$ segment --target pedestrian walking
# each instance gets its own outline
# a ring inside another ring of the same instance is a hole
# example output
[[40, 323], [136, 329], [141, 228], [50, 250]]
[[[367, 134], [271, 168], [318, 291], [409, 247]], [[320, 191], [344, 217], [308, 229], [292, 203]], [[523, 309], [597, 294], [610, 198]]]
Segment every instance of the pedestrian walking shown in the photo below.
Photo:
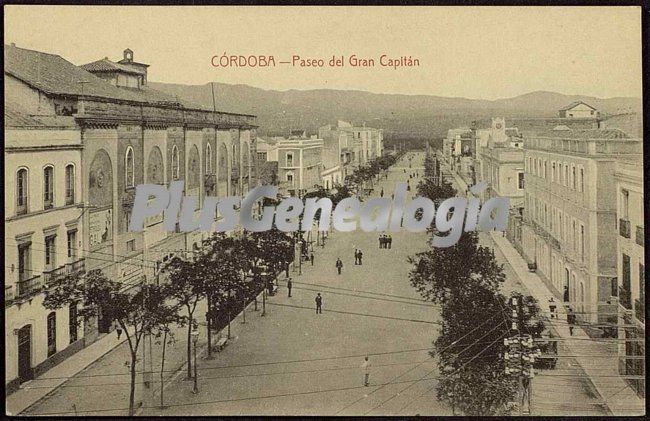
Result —
[[355, 248], [354, 255], [355, 261], [355, 265], [358, 265], [359, 258], [358, 255], [359, 251], [356, 249]]
[[387, 243], [388, 249], [391, 249], [392, 245], [392, 236], [389, 235], [387, 238]]
[[379, 249], [381, 249], [383, 245], [383, 237], [381, 234], [378, 238], [379, 244]]
[[569, 303], [570, 296], [569, 295], [569, 290], [568, 286], [565, 286], [564, 288], [563, 299], [564, 303]]
[[551, 319], [556, 318], [556, 312], [555, 314], [556, 308], [556, 302], [555, 302], [553, 297], [550, 297], [548, 306], [549, 304], [550, 317]]
[[317, 295], [315, 299], [316, 307], [316, 314], [322, 314], [322, 298], [320, 293], [317, 293]]
[[291, 297], [292, 286], [292, 282], [291, 278], [288, 278], [287, 281], [288, 297]]
[[115, 332], [116, 330], [118, 340], [120, 340], [121, 335], [123, 331], [122, 330], [121, 326], [119, 325], [117, 321], [115, 321]]
[[574, 325], [576, 324], [576, 316], [573, 312], [573, 310], [569, 307], [567, 310], [567, 321], [569, 328], [570, 336], [574, 335], [573, 334]]
[[358, 253], [358, 257], [359, 265], [362, 265], [362, 260], [363, 254], [361, 250], [359, 250]]
[[310, 254], [310, 260], [312, 267], [314, 264], [314, 256], [313, 252], [311, 253]]
[[339, 275], [340, 275], [342, 270], [343, 264], [340, 258], [337, 258], [336, 265], [337, 270]]
[[384, 189], [382, 188], [380, 193], [380, 197], [382, 197], [383, 199], [384, 193]]
[[369, 386], [369, 379], [371, 363], [369, 362], [369, 358], [370, 357], [366, 356], [363, 363], [362, 363], [361, 367], [364, 373], [364, 386]]

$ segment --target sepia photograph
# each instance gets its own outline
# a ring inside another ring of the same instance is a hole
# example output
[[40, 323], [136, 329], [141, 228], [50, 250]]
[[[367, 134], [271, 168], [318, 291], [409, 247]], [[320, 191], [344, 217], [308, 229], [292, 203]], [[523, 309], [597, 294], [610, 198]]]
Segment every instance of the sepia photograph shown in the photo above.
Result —
[[643, 38], [648, 5], [568, 6], [244, 5], [127, 5], [4, 5], [4, 317], [5, 415], [13, 417], [372, 416], [574, 416], [645, 417], [645, 297]]

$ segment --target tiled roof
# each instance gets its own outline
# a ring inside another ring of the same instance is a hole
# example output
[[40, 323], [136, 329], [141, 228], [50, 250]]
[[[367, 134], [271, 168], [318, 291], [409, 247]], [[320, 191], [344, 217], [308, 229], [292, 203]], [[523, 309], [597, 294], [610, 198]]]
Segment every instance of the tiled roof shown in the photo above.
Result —
[[81, 95], [83, 86], [83, 96], [132, 101], [148, 103], [154, 102], [161, 103], [179, 103], [174, 97], [152, 89], [128, 89], [116, 87], [87, 71], [56, 55], [5, 45], [4, 53], [5, 65], [4, 72], [21, 80], [31, 86], [48, 94], [74, 96]]
[[90, 72], [121, 72], [135, 74], [139, 75], [143, 75], [146, 73], [144, 71], [128, 66], [117, 63], [111, 61], [105, 58], [80, 66], [80, 67]]
[[593, 109], [594, 110], [596, 110], [597, 109], [593, 107], [588, 104], [587, 104], [582, 101], [575, 101], [565, 107], [560, 109], [559, 111], [564, 111], [569, 110], [581, 104], [585, 105]]
[[63, 116], [37, 116], [31, 115], [25, 110], [13, 102], [5, 101], [4, 115], [5, 119], [5, 127], [10, 128], [39, 128], [54, 127], [58, 128], [69, 127], [76, 127], [75, 121], [73, 117]]

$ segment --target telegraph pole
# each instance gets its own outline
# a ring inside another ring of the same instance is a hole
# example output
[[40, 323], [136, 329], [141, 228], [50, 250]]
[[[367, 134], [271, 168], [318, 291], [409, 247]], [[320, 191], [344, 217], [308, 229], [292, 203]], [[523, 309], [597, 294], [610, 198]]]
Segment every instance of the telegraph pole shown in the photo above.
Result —
[[527, 399], [528, 403], [527, 408], [529, 416], [532, 412], [531, 408], [532, 398], [532, 380], [535, 375], [533, 365], [535, 358], [541, 355], [539, 348], [534, 348], [533, 339], [531, 335], [521, 333], [521, 328], [524, 324], [524, 310], [522, 307], [522, 296], [512, 296], [509, 303], [512, 309], [512, 330], [513, 334], [511, 337], [504, 339], [504, 345], [508, 347], [508, 351], [505, 354], [505, 373], [518, 376], [519, 388], [519, 416], [523, 415], [524, 404]]

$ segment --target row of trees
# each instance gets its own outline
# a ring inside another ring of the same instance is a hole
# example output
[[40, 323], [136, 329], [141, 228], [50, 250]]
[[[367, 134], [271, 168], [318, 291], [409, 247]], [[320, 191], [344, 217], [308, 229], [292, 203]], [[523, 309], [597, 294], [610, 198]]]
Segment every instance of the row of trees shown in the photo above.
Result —
[[[505, 279], [502, 265], [498, 264], [491, 249], [480, 245], [476, 232], [464, 232], [456, 245], [446, 248], [431, 248], [408, 259], [413, 266], [409, 275], [411, 284], [426, 299], [439, 305], [441, 309], [442, 323], [439, 335], [434, 342], [436, 352], [430, 354], [437, 356], [440, 375], [440, 380], [436, 386], [438, 399], [460, 410], [466, 415], [504, 415], [510, 412], [509, 402], [515, 401], [519, 390], [518, 379], [505, 373], [504, 354], [506, 350], [503, 340], [511, 334], [511, 311], [508, 307], [508, 298], [499, 291]], [[418, 186], [418, 194], [434, 201], [454, 196], [455, 192], [452, 185], [433, 179], [434, 157], [428, 157], [425, 161], [425, 177]], [[524, 317], [525, 329], [535, 337], [539, 337], [544, 325], [535, 321], [539, 310], [533, 297], [517, 295], [529, 310]], [[432, 225], [430, 234], [437, 234]]]
[[211, 333], [218, 320], [227, 320], [228, 326], [232, 317], [254, 300], [257, 308], [256, 298], [288, 263], [293, 260], [294, 246], [292, 237], [276, 229], [268, 231], [249, 233], [236, 237], [217, 233], [204, 243], [204, 247], [188, 258], [175, 256], [161, 270], [165, 282], [146, 284], [125, 290], [123, 284], [110, 279], [99, 269], [89, 271], [79, 276], [69, 275], [47, 290], [44, 302], [45, 308], [54, 309], [70, 306], [78, 306], [78, 318], [87, 322], [98, 316], [112, 320], [123, 330], [129, 347], [131, 360], [130, 375], [129, 416], [134, 414], [137, 354], [145, 335], [153, 335], [162, 342], [161, 385], [163, 380], [165, 347], [174, 325], [187, 328], [187, 368], [188, 378], [192, 376], [191, 343], [191, 332], [199, 326], [194, 313], [200, 300], [207, 300], [207, 318], [208, 356], [212, 353]]
[[346, 185], [352, 185], [356, 186], [358, 192], [361, 192], [366, 182], [372, 183], [373, 178], [394, 165], [404, 152], [401, 152], [397, 154], [389, 154], [373, 159], [369, 163], [361, 165], [351, 174], [347, 175], [345, 181]]

